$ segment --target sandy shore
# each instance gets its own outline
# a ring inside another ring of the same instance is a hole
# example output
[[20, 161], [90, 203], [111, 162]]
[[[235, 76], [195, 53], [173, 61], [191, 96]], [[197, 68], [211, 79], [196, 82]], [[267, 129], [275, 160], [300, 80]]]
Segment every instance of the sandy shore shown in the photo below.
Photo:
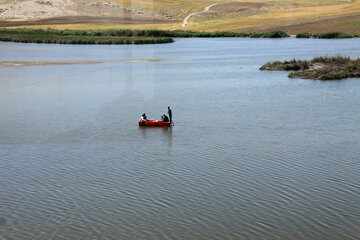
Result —
[[61, 65], [82, 64], [95, 64], [111, 62], [127, 62], [131, 63], [142, 62], [153, 62], [162, 61], [166, 59], [155, 58], [153, 59], [121, 59], [117, 60], [95, 61], [84, 60], [76, 61], [28, 61], [0, 61], [0, 68], [11, 67], [21, 67], [40, 66], [44, 66]]

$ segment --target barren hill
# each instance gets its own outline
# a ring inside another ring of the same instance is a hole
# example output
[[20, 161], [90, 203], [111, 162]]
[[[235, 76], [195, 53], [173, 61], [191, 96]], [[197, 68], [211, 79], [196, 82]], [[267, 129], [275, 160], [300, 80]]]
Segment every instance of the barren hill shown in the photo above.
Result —
[[[37, 23], [42, 24], [53, 24], [84, 23], [114, 23], [131, 22], [128, 20], [133, 19], [135, 23], [149, 23], [160, 22], [171, 19], [172, 17], [162, 13], [137, 7], [129, 7], [113, 2], [97, 2], [69, 0], [14, 0], [0, 3], [0, 18], [4, 27], [5, 26], [28, 25]], [[6, 25], [5, 21], [9, 22]]]
[[235, 0], [231, 1], [211, 0], [155, 0], [149, 1], [135, 0], [0, 0], [0, 26], [6, 27], [11, 26], [21, 26], [67, 28], [125, 28], [150, 29], [175, 29], [209, 31], [225, 30], [230, 31], [266, 31], [278, 29], [284, 30], [292, 34], [303, 31], [316, 32], [333, 31], [360, 32], [360, 3], [356, 0], [291, 0], [287, 1], [275, 0]]

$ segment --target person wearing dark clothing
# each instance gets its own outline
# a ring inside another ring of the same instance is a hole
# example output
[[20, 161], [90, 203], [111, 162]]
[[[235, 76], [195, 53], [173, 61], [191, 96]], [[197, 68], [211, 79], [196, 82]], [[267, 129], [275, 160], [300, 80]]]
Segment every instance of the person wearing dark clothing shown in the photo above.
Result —
[[164, 122], [169, 122], [169, 117], [168, 119], [167, 114], [166, 116], [165, 114], [161, 116], [161, 120]]
[[168, 113], [170, 121], [171, 123], [172, 121], [172, 111], [170, 107], [168, 105]]

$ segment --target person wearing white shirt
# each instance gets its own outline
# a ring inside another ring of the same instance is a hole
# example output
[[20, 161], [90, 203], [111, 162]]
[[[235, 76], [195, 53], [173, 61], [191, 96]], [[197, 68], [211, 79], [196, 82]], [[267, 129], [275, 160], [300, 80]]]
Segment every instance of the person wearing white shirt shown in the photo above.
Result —
[[141, 116], [140, 120], [141, 122], [145, 122], [148, 121], [148, 120], [145, 113]]

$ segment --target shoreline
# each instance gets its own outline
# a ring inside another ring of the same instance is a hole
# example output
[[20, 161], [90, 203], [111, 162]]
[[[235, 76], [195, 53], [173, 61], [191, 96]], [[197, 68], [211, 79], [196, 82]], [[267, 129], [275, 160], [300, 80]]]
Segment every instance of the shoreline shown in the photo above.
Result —
[[0, 31], [0, 41], [31, 43], [65, 44], [155, 44], [170, 43], [174, 42], [174, 38], [189, 38], [193, 37], [206, 38], [216, 38], [221, 37], [242, 38], [246, 37], [255, 38], [282, 38], [289, 37], [289, 35], [282, 31], [265, 32], [259, 33], [255, 32], [249, 33], [221, 32], [204, 32], [182, 31], [149, 30], [97, 30], [63, 30], [47, 29], [7, 28], [2, 28]]
[[290, 35], [283, 31], [239, 33], [233, 32], [202, 32], [175, 30], [176, 31], [156, 30], [116, 30], [112, 29], [108, 30], [67, 30], [45, 29], [11, 28], [0, 28], [0, 41], [9, 42], [36, 43], [61, 44], [157, 44], [170, 43], [174, 42], [174, 38], [191, 38], [195, 37], [200, 38], [218, 38], [222, 37], [231, 38], [307, 38], [337, 39], [348, 38], [356, 38], [360, 37], [360, 34], [350, 34], [342, 32], [319, 33], [313, 34], [303, 33], [299, 33], [296, 35]]

